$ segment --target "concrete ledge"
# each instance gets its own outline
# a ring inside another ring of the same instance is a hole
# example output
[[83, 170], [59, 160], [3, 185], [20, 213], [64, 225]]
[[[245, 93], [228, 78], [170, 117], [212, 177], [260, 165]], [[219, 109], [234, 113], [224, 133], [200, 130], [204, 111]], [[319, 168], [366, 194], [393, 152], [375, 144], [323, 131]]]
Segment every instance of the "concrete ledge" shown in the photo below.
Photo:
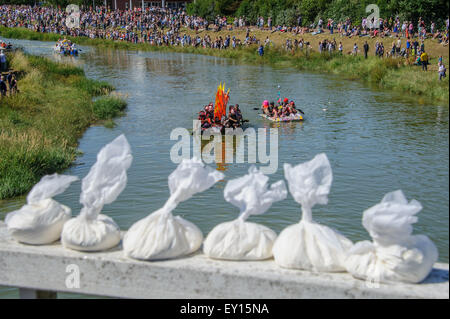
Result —
[[[141, 262], [125, 258], [120, 248], [106, 252], [94, 253], [83, 253], [64, 249], [59, 243], [43, 246], [31, 246], [19, 244], [12, 240], [7, 233], [4, 223], [0, 221], [0, 285], [31, 289], [67, 292], [126, 298], [444, 298], [449, 299], [449, 265], [437, 263], [431, 274], [423, 283], [415, 285], [402, 284], [390, 285], [380, 284], [378, 288], [371, 287], [364, 281], [357, 280], [347, 273], [330, 274], [281, 269], [271, 260], [259, 262], [237, 262], [212, 260], [200, 253], [185, 258], [154, 262]], [[66, 267], [71, 264], [78, 265], [80, 272], [80, 288], [66, 288], [66, 279], [71, 273], [66, 271]]]

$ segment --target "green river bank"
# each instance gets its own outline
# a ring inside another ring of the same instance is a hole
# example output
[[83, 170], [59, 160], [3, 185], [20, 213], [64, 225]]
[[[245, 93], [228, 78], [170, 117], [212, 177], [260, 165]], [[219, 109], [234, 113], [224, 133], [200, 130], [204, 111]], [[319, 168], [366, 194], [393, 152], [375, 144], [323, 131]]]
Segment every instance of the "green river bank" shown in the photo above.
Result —
[[[94, 123], [100, 123], [106, 126], [114, 125], [112, 118], [119, 115], [126, 106], [126, 102], [120, 97], [110, 94], [114, 88], [106, 82], [101, 82], [87, 79], [82, 69], [70, 65], [53, 62], [45, 58], [27, 55], [19, 51], [8, 55], [9, 68], [15, 71], [18, 77], [18, 84], [19, 92], [11, 96], [4, 97], [0, 101], [0, 199], [6, 199], [26, 193], [44, 175], [62, 171], [70, 166], [78, 154], [77, 148], [78, 140], [86, 129]], [[94, 101], [95, 96], [102, 96]]]

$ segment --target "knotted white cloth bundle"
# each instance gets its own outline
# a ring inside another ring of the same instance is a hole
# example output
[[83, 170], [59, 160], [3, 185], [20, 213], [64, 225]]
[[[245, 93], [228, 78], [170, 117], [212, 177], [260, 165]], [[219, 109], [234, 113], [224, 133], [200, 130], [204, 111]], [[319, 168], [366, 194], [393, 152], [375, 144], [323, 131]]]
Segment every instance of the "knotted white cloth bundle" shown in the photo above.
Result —
[[125, 255], [131, 258], [142, 260], [155, 260], [175, 258], [193, 253], [200, 248], [203, 240], [203, 235], [200, 229], [195, 225], [179, 216], [173, 216], [172, 210], [176, 208], [179, 203], [187, 200], [197, 193], [202, 192], [213, 186], [216, 182], [224, 178], [224, 175], [218, 171], [204, 165], [200, 159], [193, 158], [191, 159], [184, 159], [179, 165], [176, 170], [171, 173], [168, 179], [168, 182], [171, 195], [163, 207], [144, 218], [133, 224], [124, 236], [123, 245]]
[[417, 222], [418, 218], [415, 216], [422, 208], [421, 204], [415, 200], [408, 202], [402, 191], [397, 191], [386, 194], [380, 203], [366, 210], [363, 214], [362, 224], [374, 241], [363, 241], [356, 243], [349, 253], [346, 263], [347, 271], [357, 278], [379, 282], [390, 283], [394, 282], [419, 283], [427, 277], [438, 258], [438, 251], [435, 245], [426, 235], [412, 235], [413, 229], [412, 224]]
[[82, 181], [82, 191], [80, 197], [80, 203], [84, 205], [79, 215], [66, 222], [62, 231], [61, 240], [64, 247], [76, 250], [85, 251], [99, 251], [109, 249], [119, 244], [120, 240], [120, 229], [113, 219], [101, 213], [104, 205], [113, 203], [126, 186], [127, 182], [127, 171], [132, 162], [131, 148], [127, 140], [124, 135], [121, 135], [113, 141], [102, 148], [98, 154], [96, 163], [94, 164], [88, 174]]
[[73, 176], [53, 174], [44, 176], [32, 189], [27, 197], [27, 204], [20, 209], [10, 213], [6, 216], [5, 221], [8, 230], [13, 238], [22, 243], [38, 245], [45, 244], [49, 244], [59, 239], [64, 223], [70, 219], [71, 215], [71, 208], [64, 206], [51, 198], [63, 192], [68, 188], [70, 184], [79, 179]]
[[302, 218], [299, 223], [289, 226], [280, 233], [274, 245], [273, 250], [275, 262], [280, 266], [286, 268], [310, 270], [315, 271], [332, 272], [345, 271], [344, 263], [348, 249], [352, 247], [352, 242], [341, 234], [327, 226], [316, 223], [312, 218], [312, 207], [316, 204], [327, 204], [332, 180], [332, 172], [330, 164], [326, 155], [323, 153], [315, 156], [311, 161], [293, 167], [288, 164], [284, 164], [285, 177], [288, 182], [289, 190], [295, 201], [302, 205]]
[[204, 253], [210, 258], [230, 260], [262, 260], [272, 257], [272, 248], [277, 235], [274, 231], [267, 227], [262, 225], [245, 221], [251, 215], [262, 214], [269, 209], [274, 202], [285, 199], [287, 195], [287, 191], [284, 181], [279, 181], [268, 187], [268, 182], [269, 178], [253, 166], [249, 170], [248, 174], [228, 182], [224, 190], [224, 199], [240, 209], [240, 214], [238, 218], [229, 222], [222, 223], [214, 227], [208, 235], [204, 243]]

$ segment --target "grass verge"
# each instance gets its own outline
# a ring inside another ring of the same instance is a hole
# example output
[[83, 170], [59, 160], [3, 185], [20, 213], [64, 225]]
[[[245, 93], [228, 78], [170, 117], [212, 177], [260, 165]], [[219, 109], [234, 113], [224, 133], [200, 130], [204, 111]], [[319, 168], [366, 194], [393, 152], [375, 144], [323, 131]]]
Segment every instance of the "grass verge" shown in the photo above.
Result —
[[[44, 58], [24, 54], [19, 51], [8, 55], [9, 66], [21, 75], [18, 82], [19, 94], [0, 99], [0, 199], [6, 199], [26, 193], [44, 175], [62, 171], [69, 167], [79, 153], [77, 149], [78, 140], [86, 129], [92, 124], [100, 122], [113, 123], [112, 118], [120, 115], [127, 103], [119, 97], [108, 95], [114, 88], [107, 83], [93, 80], [86, 78], [82, 69], [66, 64], [56, 63]], [[93, 97], [103, 95], [94, 102]]]

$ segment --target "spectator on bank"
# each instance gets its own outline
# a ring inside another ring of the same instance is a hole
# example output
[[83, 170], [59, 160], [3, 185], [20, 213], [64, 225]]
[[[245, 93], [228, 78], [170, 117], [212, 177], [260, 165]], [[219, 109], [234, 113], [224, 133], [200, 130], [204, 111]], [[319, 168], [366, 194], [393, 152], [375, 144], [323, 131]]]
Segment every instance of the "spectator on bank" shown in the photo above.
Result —
[[379, 58], [382, 58], [384, 55], [385, 50], [384, 45], [381, 41], [378, 45], [377, 54]]
[[6, 96], [7, 90], [7, 86], [5, 81], [4, 76], [0, 76], [0, 98], [2, 98]]
[[365, 59], [369, 58], [368, 57], [369, 46], [367, 42], [368, 41], [365, 41], [364, 46], [363, 45]]
[[264, 27], [264, 17], [261, 16], [259, 19], [258, 24], [259, 24], [259, 28], [262, 30]]
[[424, 51], [423, 51], [420, 56], [420, 60], [422, 65], [422, 70], [427, 71], [428, 59], [428, 54]]
[[264, 48], [262, 44], [259, 46], [258, 52], [259, 56], [263, 56], [264, 54]]
[[353, 51], [353, 55], [357, 56], [358, 51], [358, 47], [357, 43], [354, 43]]
[[391, 57], [394, 57], [396, 52], [396, 45], [394, 40], [392, 43], [391, 53]]
[[3, 51], [4, 50], [0, 50], [0, 72], [2, 72], [6, 70], [7, 65], [7, 61], [6, 56]]
[[446, 69], [443, 63], [439, 63], [438, 73], [439, 75], [439, 79], [441, 82], [442, 78], [445, 78], [446, 76]]
[[13, 73], [12, 78], [10, 85], [10, 95], [12, 95], [18, 92], [17, 81], [15, 76]]
[[298, 27], [302, 27], [302, 17], [300, 14], [297, 19], [297, 25]]
[[322, 30], [323, 22], [322, 18], [319, 18], [317, 28], [318, 26], [318, 32], [320, 32], [321, 34]]
[[11, 88], [11, 83], [13, 75], [13, 73], [11, 72], [9, 72], [6, 78], [7, 81], [10, 88]]

